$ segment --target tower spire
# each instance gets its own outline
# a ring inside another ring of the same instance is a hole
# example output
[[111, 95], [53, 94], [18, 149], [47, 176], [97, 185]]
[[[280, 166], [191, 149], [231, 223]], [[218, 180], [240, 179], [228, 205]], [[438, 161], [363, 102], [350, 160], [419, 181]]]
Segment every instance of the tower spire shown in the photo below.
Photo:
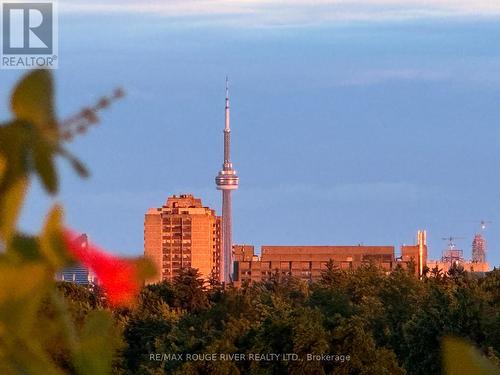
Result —
[[224, 132], [224, 159], [222, 169], [215, 178], [217, 189], [222, 191], [222, 232], [223, 242], [222, 253], [220, 257], [220, 278], [222, 282], [232, 282], [233, 267], [232, 244], [232, 204], [231, 191], [237, 189], [239, 184], [239, 179], [236, 172], [233, 168], [230, 156], [230, 138], [231, 134], [230, 125], [229, 79], [226, 75], [225, 121]]
[[232, 164], [230, 160], [230, 112], [229, 89], [229, 83], [228, 76], [226, 76], [226, 87], [225, 110], [225, 116], [224, 139], [224, 163], [223, 170], [232, 170]]
[[226, 90], [225, 109], [225, 131], [230, 131], [230, 110], [229, 91], [229, 81], [227, 75], [226, 78]]

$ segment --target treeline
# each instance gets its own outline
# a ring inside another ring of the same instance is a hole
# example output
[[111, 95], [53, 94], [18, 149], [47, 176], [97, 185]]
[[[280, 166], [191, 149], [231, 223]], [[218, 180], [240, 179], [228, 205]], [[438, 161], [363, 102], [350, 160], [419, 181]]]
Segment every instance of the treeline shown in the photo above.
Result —
[[[115, 323], [119, 330], [120, 349], [114, 360], [114, 371], [118, 374], [403, 374], [438, 374], [442, 372], [441, 343], [443, 336], [454, 336], [466, 339], [480, 349], [484, 356], [498, 365], [500, 356], [500, 270], [495, 270], [480, 278], [459, 269], [453, 269], [447, 274], [436, 272], [420, 281], [410, 272], [399, 268], [388, 275], [374, 265], [351, 271], [341, 271], [330, 265], [317, 283], [310, 283], [288, 276], [275, 275], [267, 282], [223, 289], [215, 283], [207, 286], [195, 269], [186, 269], [171, 283], [166, 282], [147, 286], [142, 290], [138, 303], [133, 309], [113, 309]], [[73, 319], [83, 321], [86, 313], [95, 309], [106, 309], [105, 300], [98, 291], [66, 283], [58, 285], [69, 301]], [[283, 356], [276, 360], [247, 360], [251, 354], [294, 354], [293, 358]], [[211, 360], [221, 354], [238, 354], [236, 361]], [[189, 361], [197, 353], [209, 360]], [[53, 353], [56, 361], [65, 360], [61, 353]], [[307, 360], [307, 354], [316, 354], [315, 360]]]

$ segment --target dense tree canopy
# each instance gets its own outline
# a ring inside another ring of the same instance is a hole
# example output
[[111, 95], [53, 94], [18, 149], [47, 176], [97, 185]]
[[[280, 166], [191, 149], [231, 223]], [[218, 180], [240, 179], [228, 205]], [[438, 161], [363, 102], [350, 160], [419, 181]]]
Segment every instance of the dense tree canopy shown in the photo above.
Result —
[[[115, 311], [115, 320], [122, 326], [124, 341], [120, 354], [115, 361], [119, 372], [133, 374], [362, 374], [425, 374], [442, 372], [442, 339], [447, 336], [461, 337], [478, 347], [485, 357], [498, 364], [500, 351], [500, 270], [494, 270], [481, 279], [469, 273], [452, 271], [447, 274], [433, 275], [419, 280], [409, 271], [398, 268], [388, 275], [374, 265], [351, 271], [341, 271], [330, 265], [317, 283], [307, 283], [289, 276], [274, 275], [268, 282], [256, 283], [238, 288], [220, 286], [203, 282], [195, 269], [184, 269], [172, 283], [165, 282], [146, 286], [142, 291], [138, 305], [133, 309]], [[66, 296], [85, 309], [100, 308], [100, 300], [85, 288], [67, 285], [62, 289]], [[242, 360], [191, 360], [195, 354], [246, 355]], [[292, 354], [296, 357], [266, 358], [260, 360], [248, 359], [251, 353], [266, 354]], [[150, 359], [152, 354], [172, 355], [159, 360]]]

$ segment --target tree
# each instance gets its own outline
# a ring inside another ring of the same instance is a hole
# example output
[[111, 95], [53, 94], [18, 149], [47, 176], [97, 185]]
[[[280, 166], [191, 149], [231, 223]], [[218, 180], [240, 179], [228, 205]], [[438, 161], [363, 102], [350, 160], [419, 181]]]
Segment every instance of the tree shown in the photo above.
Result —
[[370, 335], [364, 320], [355, 316], [351, 318], [342, 319], [340, 323], [333, 331], [331, 337], [330, 352], [345, 355], [349, 355], [349, 361], [333, 363], [328, 369], [337, 374], [385, 374], [389, 375], [396, 374], [405, 374], [405, 372], [398, 364], [395, 354], [391, 351], [385, 348], [378, 348], [372, 336]]
[[175, 305], [189, 312], [198, 312], [209, 307], [209, 303], [206, 292], [205, 283], [197, 269], [189, 268], [182, 268], [178, 275], [174, 277], [173, 283], [173, 287], [175, 298]]
[[127, 344], [122, 354], [123, 362], [123, 366], [126, 371], [133, 374], [144, 373], [157, 369], [157, 363], [149, 360], [149, 354], [154, 353], [161, 353], [163, 348], [163, 342], [167, 340], [169, 334], [175, 326], [182, 315], [181, 314], [171, 310], [163, 298], [164, 285], [156, 285], [156, 286], [145, 288], [141, 294], [138, 307], [133, 311], [126, 323], [124, 331], [124, 338]]

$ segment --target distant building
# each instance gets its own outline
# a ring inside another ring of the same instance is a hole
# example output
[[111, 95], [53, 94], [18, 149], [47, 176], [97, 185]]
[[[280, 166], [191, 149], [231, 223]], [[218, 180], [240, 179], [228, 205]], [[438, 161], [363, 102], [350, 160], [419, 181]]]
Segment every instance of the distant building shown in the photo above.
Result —
[[149, 209], [145, 215], [144, 230], [144, 253], [156, 266], [158, 274], [147, 282], [152, 283], [164, 280], [172, 280], [179, 272], [183, 268], [189, 267], [198, 269], [204, 278], [208, 279], [212, 276], [216, 277], [220, 276], [221, 234], [221, 218], [211, 209], [202, 205], [201, 199], [196, 198], [189, 194], [171, 196], [162, 207]]
[[233, 245], [233, 255], [234, 261], [248, 262], [249, 261], [258, 261], [259, 257], [254, 253], [254, 246], [250, 245]]
[[451, 237], [447, 247], [443, 252], [441, 259], [428, 261], [428, 266], [430, 270], [436, 268], [444, 273], [448, 272], [453, 266], [459, 267], [466, 271], [483, 274], [489, 271], [490, 267], [486, 260], [486, 242], [481, 234], [476, 234], [472, 243], [472, 259], [470, 260], [464, 258], [462, 250], [456, 247]]
[[[75, 266], [66, 268], [56, 274], [56, 280], [59, 281], [70, 282], [81, 285], [91, 285], [96, 283], [96, 279], [94, 274], [89, 269], [82, 265], [77, 265]], [[86, 234], [83, 234], [74, 240], [83, 248], [88, 248], [88, 238]]]
[[341, 270], [351, 270], [371, 264], [379, 267], [390, 273], [398, 264], [406, 268], [412, 263], [415, 265], [415, 272], [418, 277], [422, 274], [427, 262], [427, 254], [426, 235], [425, 231], [419, 231], [417, 235], [417, 245], [403, 246], [401, 250], [401, 257], [396, 259], [394, 246], [366, 246], [362, 245], [354, 246], [262, 246], [260, 257], [254, 254], [254, 246], [246, 245], [233, 245], [233, 254], [235, 261], [234, 271], [235, 275], [235, 285], [239, 286], [244, 282], [253, 282], [266, 281], [274, 274], [290, 275], [308, 281], [317, 281], [325, 270], [329, 261], [333, 261], [334, 267]]
[[486, 241], [482, 235], [480, 234], [476, 234], [473, 240], [472, 245], [472, 262], [475, 263], [485, 263], [486, 261]]
[[460, 262], [456, 260], [454, 263], [448, 262], [444, 262], [441, 260], [430, 260], [427, 265], [429, 268], [431, 270], [437, 267], [437, 269], [444, 273], [448, 272], [453, 265], [463, 269], [464, 271], [483, 274], [490, 271], [490, 265], [486, 262], [473, 262], [468, 260], [464, 260]]
[[418, 276], [422, 276], [425, 268], [427, 264], [428, 252], [426, 240], [426, 231], [417, 231], [417, 245], [403, 245], [401, 248], [401, 260], [406, 266], [413, 262], [415, 268], [415, 274]]
[[69, 267], [57, 273], [56, 278], [57, 281], [70, 282], [81, 285], [91, 285], [96, 284], [96, 279], [94, 274], [87, 268], [81, 265], [77, 265], [79, 266]]
[[294, 276], [309, 281], [315, 281], [319, 279], [327, 264], [331, 260], [338, 269], [353, 269], [372, 263], [388, 271], [392, 269], [395, 263], [394, 246], [262, 246], [260, 258], [254, 255], [252, 246], [234, 245], [235, 267], [235, 284], [239, 285], [246, 281], [264, 281], [268, 279], [275, 273]]

